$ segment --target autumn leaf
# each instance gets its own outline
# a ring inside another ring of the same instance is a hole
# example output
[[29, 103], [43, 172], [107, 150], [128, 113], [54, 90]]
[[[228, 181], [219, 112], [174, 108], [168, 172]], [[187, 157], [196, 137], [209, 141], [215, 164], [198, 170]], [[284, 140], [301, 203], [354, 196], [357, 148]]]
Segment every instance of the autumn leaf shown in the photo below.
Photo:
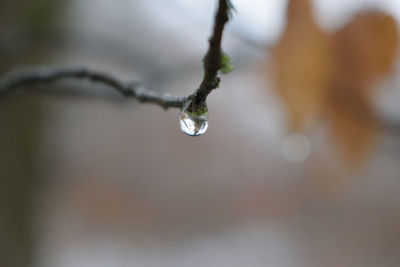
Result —
[[372, 11], [368, 12], [364, 12], [355, 17], [349, 24], [335, 34], [333, 39], [334, 43], [334, 57], [336, 60], [335, 79], [348, 86], [350, 90], [360, 90], [364, 93], [368, 94], [372, 88], [374, 82], [375, 82], [384, 75], [389, 73], [394, 65], [398, 44], [398, 32], [395, 20], [390, 16], [378, 11]]
[[372, 104], [372, 100], [377, 82], [391, 71], [395, 62], [398, 46], [398, 32], [396, 24], [393, 18], [385, 13], [376, 11], [362, 12], [340, 30], [330, 34], [323, 32], [314, 21], [310, 0], [291, 0], [288, 5], [287, 18], [287, 25], [281, 39], [272, 52], [272, 69], [277, 92], [281, 97], [287, 108], [290, 121], [289, 129], [297, 131], [306, 129], [322, 118], [330, 122], [330, 132], [334, 142], [338, 144], [346, 161], [352, 164], [360, 162], [373, 145], [378, 129], [378, 123]]
[[327, 111], [331, 121], [331, 133], [334, 139], [340, 146], [347, 161], [353, 164], [359, 163], [371, 148], [378, 133], [378, 127], [379, 123], [372, 107], [373, 90], [376, 88], [375, 83], [391, 71], [395, 61], [398, 43], [397, 28], [393, 18], [381, 12], [364, 12], [355, 17], [351, 22], [338, 32], [334, 34], [333, 43], [333, 52], [335, 61], [333, 77], [326, 102]]
[[320, 30], [315, 23], [312, 17], [310, 3], [306, 0], [290, 1], [288, 8], [288, 16], [286, 29], [281, 39], [272, 52], [272, 68], [278, 93], [286, 104], [290, 121], [290, 129], [294, 131], [298, 131], [311, 124], [320, 113], [321, 106], [325, 95], [325, 91], [328, 87], [331, 63], [329, 44], [329, 36]]
[[338, 147], [344, 160], [352, 166], [357, 166], [364, 158], [373, 146], [375, 138], [378, 132], [378, 122], [371, 105], [370, 100], [367, 95], [360, 94], [356, 91], [345, 87], [333, 85], [327, 96], [325, 106], [325, 113], [330, 122], [330, 132], [334, 142], [338, 144]]

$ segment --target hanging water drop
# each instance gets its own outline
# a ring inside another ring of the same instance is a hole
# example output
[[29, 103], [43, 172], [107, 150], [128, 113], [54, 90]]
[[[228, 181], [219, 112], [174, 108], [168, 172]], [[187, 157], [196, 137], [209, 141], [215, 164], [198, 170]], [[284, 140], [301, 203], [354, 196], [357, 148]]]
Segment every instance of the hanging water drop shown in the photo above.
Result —
[[192, 99], [188, 99], [183, 106], [180, 115], [180, 127], [183, 132], [188, 135], [193, 136], [197, 136], [201, 135], [205, 133], [208, 127], [208, 109], [205, 103], [195, 107], [192, 103]]

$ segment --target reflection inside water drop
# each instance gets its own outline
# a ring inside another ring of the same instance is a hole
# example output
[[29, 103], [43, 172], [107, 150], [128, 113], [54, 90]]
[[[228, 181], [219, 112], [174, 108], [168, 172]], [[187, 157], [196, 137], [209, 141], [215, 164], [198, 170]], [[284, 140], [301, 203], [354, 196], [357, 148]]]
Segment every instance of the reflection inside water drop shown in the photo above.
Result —
[[193, 136], [197, 136], [201, 135], [205, 133], [208, 127], [208, 110], [206, 105], [204, 104], [198, 107], [194, 108], [190, 99], [183, 106], [180, 115], [180, 127], [183, 132], [188, 135]]

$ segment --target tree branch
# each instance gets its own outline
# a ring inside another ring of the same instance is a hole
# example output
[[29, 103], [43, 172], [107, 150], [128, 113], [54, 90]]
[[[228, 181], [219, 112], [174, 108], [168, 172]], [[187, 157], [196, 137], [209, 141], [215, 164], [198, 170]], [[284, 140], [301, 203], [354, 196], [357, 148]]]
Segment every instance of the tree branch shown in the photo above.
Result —
[[37, 68], [29, 68], [12, 72], [4, 76], [0, 80], [0, 96], [8, 94], [21, 87], [43, 83], [49, 83], [69, 78], [84, 79], [104, 84], [115, 90], [124, 96], [135, 98], [142, 103], [152, 103], [157, 104], [165, 108], [173, 107], [180, 108], [187, 98], [185, 97], [176, 97], [166, 94], [157, 93], [143, 88], [136, 82], [123, 82], [109, 74], [98, 71], [92, 70], [82, 67], [41, 67]]
[[203, 79], [199, 87], [195, 93], [195, 103], [200, 104], [205, 102], [207, 97], [213, 89], [216, 89], [219, 85], [220, 80], [218, 76], [218, 73], [222, 66], [221, 62], [222, 54], [221, 44], [223, 31], [225, 26], [229, 19], [229, 10], [231, 7], [229, 0], [219, 0], [219, 6], [215, 18], [213, 33], [209, 41], [209, 48], [205, 56], [204, 61], [204, 74]]
[[231, 6], [229, 0], [219, 0], [219, 6], [215, 17], [213, 33], [209, 41], [209, 48], [204, 59], [204, 77], [198, 89], [192, 94], [186, 97], [178, 97], [154, 92], [143, 88], [136, 82], [123, 82], [111, 75], [106, 73], [81, 67], [47, 67], [27, 68], [11, 72], [0, 77], [0, 97], [8, 95], [19, 88], [44, 83], [50, 83], [69, 78], [89, 80], [95, 82], [104, 84], [117, 91], [125, 97], [131, 97], [136, 99], [142, 103], [151, 103], [159, 105], [166, 109], [171, 107], [176, 108], [181, 108], [187, 99], [193, 98], [197, 104], [204, 104], [207, 97], [212, 90], [218, 87], [219, 83], [218, 73], [222, 66], [221, 61], [222, 52], [221, 48], [222, 34], [226, 23], [229, 19], [228, 13]]

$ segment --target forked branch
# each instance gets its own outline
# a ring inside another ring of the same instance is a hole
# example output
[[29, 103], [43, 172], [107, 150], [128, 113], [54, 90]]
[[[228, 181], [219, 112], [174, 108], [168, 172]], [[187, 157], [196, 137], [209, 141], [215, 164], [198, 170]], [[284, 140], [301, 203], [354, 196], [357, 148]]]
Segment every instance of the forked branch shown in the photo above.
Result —
[[222, 51], [221, 46], [222, 36], [225, 25], [229, 19], [229, 14], [231, 5], [229, 0], [219, 0], [218, 10], [215, 17], [213, 33], [209, 41], [209, 48], [204, 58], [204, 77], [198, 89], [193, 93], [186, 97], [178, 97], [159, 93], [143, 88], [136, 82], [124, 82], [110, 74], [82, 67], [55, 67], [47, 66], [26, 68], [10, 72], [0, 77], [0, 96], [8, 95], [18, 89], [24, 89], [39, 84], [56, 82], [65, 79], [82, 79], [104, 84], [117, 91], [124, 96], [134, 98], [143, 103], [151, 103], [159, 105], [165, 108], [181, 108], [185, 101], [189, 98], [194, 98], [196, 103], [204, 103], [212, 90], [218, 87], [219, 83], [218, 73], [222, 65], [221, 61]]

